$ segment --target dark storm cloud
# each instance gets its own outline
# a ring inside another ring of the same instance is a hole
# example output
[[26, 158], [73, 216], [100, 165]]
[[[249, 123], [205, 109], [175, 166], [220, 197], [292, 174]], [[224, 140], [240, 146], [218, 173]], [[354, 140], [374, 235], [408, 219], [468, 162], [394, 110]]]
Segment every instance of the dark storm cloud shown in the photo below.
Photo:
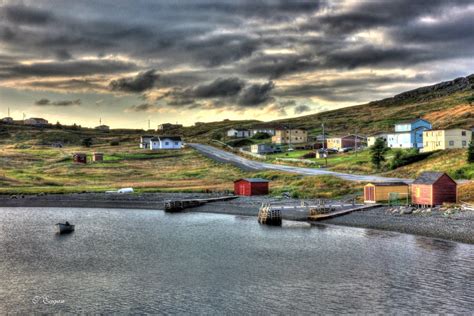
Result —
[[134, 105], [126, 109], [126, 111], [131, 112], [149, 112], [154, 110], [158, 107], [154, 104], [146, 103], [142, 103], [144, 104]]
[[319, 66], [319, 62], [315, 60], [313, 56], [285, 55], [275, 55], [271, 56], [261, 56], [250, 61], [247, 65], [247, 73], [253, 75], [267, 77], [270, 79], [276, 79], [289, 74], [307, 72], [314, 70], [315, 68]]
[[48, 99], [44, 98], [43, 99], [37, 100], [35, 103], [36, 106], [52, 106], [65, 107], [70, 106], [81, 105], [81, 101], [80, 99], [72, 100], [64, 100], [52, 101]]
[[294, 108], [294, 114], [301, 114], [309, 111], [312, 109], [309, 106], [305, 105], [299, 105], [295, 107]]
[[134, 77], [121, 78], [110, 82], [109, 86], [112, 91], [118, 91], [125, 92], [138, 93], [143, 92], [150, 89], [154, 87], [158, 80], [159, 76], [154, 69], [153, 69], [140, 73]]
[[0, 16], [11, 22], [15, 23], [33, 25], [37, 25], [44, 24], [50, 22], [53, 18], [49, 11], [31, 8], [25, 6], [17, 5], [11, 6], [7, 5], [7, 6], [0, 7]]
[[265, 103], [272, 100], [271, 93], [275, 86], [273, 82], [269, 80], [269, 82], [262, 84], [253, 84], [248, 87], [240, 94], [238, 98], [237, 103], [242, 106], [253, 106]]
[[41, 62], [29, 64], [17, 64], [2, 68], [0, 68], [0, 79], [20, 78], [29, 77], [38, 77], [77, 76], [84, 76], [100, 74], [111, 74], [126, 71], [130, 71], [136, 69], [136, 65], [132, 63], [108, 60], [83, 60], [81, 61], [49, 62]]
[[185, 94], [195, 98], [206, 98], [225, 97], [234, 96], [238, 94], [242, 90], [246, 83], [242, 80], [236, 77], [231, 78], [219, 78], [212, 82], [208, 84], [199, 85], [191, 90]]
[[[0, 78], [2, 82], [23, 78], [24, 87], [40, 89], [58, 89], [62, 91], [87, 90], [114, 93], [143, 93], [150, 98], [158, 98], [160, 106], [195, 108], [262, 108], [272, 103], [278, 112], [280, 99], [318, 97], [332, 101], [347, 101], [365, 98], [369, 100], [385, 92], [388, 84], [376, 76], [378, 70], [399, 70], [431, 72], [431, 78], [391, 76], [391, 84], [425, 83], [433, 78], [444, 78], [445, 74], [466, 75], [451, 66], [458, 60], [468, 63], [474, 54], [474, 25], [472, 0], [435, 0], [351, 1], [304, 0], [298, 1], [272, 0], [212, 0], [154, 1], [142, 0], [137, 3], [113, 0], [71, 2], [45, 0], [40, 2], [24, 1], [25, 5], [10, 5], [16, 1], [6, 1], [0, 8]], [[349, 76], [344, 83], [336, 74], [363, 68], [371, 69], [375, 73], [358, 80]], [[307, 81], [306, 76], [314, 78], [318, 72], [330, 79]], [[157, 109], [140, 104], [134, 107], [150, 112]], [[296, 105], [287, 105], [295, 113], [305, 109]], [[292, 86], [284, 86], [286, 78], [291, 76]], [[137, 76], [129, 77], [125, 74], [138, 72]]]

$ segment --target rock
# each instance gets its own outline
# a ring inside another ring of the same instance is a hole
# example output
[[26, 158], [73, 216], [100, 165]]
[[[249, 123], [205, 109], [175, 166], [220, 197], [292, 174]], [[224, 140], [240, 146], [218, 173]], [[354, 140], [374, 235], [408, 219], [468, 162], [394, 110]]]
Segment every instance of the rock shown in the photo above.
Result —
[[411, 208], [406, 208], [405, 210], [404, 208], [403, 214], [412, 214], [413, 213], [413, 209]]

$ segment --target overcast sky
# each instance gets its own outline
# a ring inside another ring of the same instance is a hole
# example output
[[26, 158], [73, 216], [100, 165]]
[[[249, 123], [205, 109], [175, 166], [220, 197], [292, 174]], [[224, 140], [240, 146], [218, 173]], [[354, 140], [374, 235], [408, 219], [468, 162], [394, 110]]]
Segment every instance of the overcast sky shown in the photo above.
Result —
[[188, 125], [196, 121], [212, 121], [224, 119], [254, 119], [267, 120], [314, 113], [379, 99], [420, 86], [471, 74], [474, 68], [474, 0], [314, 0], [310, 1], [166, 0], [155, 1], [85, 0], [78, 1], [56, 0], [13, 1], [0, 0], [0, 116], [6, 116], [8, 106], [14, 118], [38, 116], [68, 124], [75, 122], [84, 126], [98, 125], [100, 116], [103, 123], [116, 127], [146, 128], [149, 119], [153, 127], [162, 122], [178, 122]]

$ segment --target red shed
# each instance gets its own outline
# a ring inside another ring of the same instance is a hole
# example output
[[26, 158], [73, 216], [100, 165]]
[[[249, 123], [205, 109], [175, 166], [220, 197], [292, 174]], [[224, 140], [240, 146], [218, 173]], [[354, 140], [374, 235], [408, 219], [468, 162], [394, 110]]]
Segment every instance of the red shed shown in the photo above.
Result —
[[450, 177], [447, 174], [438, 172], [423, 172], [412, 184], [412, 204], [435, 206], [433, 205], [441, 205], [446, 202], [449, 203], [457, 203], [457, 183]]
[[234, 181], [234, 194], [237, 195], [251, 196], [252, 195], [264, 195], [268, 194], [269, 190], [269, 181], [264, 179], [258, 178], [245, 178]]
[[73, 161], [76, 163], [81, 163], [86, 164], [87, 162], [87, 155], [84, 153], [75, 153], [73, 156]]

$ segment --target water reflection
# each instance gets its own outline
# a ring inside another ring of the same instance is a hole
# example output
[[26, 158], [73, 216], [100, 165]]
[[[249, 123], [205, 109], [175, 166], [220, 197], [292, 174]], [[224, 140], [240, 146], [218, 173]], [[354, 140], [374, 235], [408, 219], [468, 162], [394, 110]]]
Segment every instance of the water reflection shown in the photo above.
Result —
[[[168, 215], [160, 211], [81, 209], [0, 209], [0, 314], [100, 313], [139, 314], [332, 314], [350, 313], [369, 314], [399, 313], [404, 314], [434, 313], [469, 314], [474, 310], [474, 289], [471, 282], [474, 263], [473, 246], [393, 233], [315, 224], [314, 229], [300, 228], [300, 223], [284, 222], [283, 227], [260, 226], [254, 218], [225, 215], [189, 213]], [[64, 217], [81, 226], [74, 234], [62, 236], [53, 235], [52, 228], [58, 217]], [[39, 294], [65, 301], [58, 305], [32, 304], [32, 299]]]

